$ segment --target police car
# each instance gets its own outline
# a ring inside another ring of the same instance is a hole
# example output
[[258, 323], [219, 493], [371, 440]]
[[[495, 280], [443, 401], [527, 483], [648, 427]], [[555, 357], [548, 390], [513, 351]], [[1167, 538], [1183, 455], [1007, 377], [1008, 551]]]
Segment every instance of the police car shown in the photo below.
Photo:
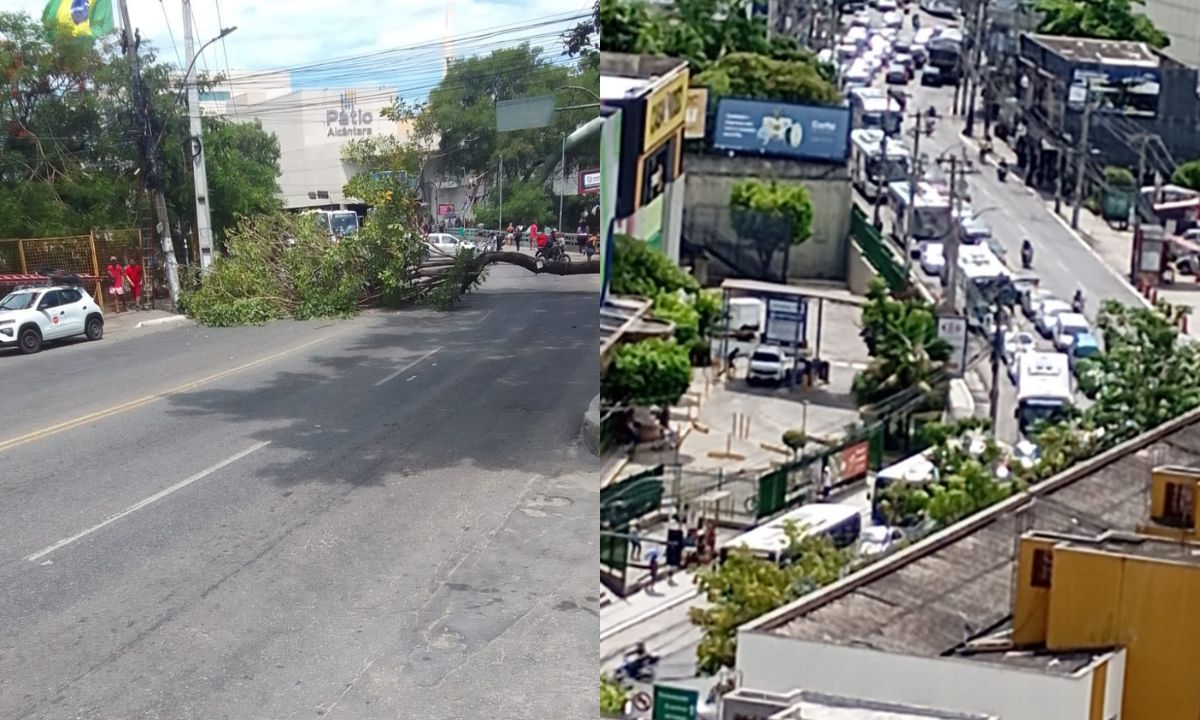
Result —
[[0, 349], [16, 347], [28, 355], [40, 351], [44, 343], [82, 335], [89, 340], [99, 340], [103, 336], [104, 320], [102, 308], [84, 289], [73, 285], [54, 285], [42, 287], [28, 287], [17, 289], [0, 300]]

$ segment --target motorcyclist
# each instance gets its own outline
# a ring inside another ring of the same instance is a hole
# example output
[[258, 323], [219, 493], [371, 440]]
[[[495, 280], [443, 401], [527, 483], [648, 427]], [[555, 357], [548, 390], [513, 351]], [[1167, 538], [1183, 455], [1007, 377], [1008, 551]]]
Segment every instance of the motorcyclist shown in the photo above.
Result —
[[998, 179], [1002, 182], [1004, 182], [1007, 176], [1009, 168], [1006, 159], [1001, 158], [997, 167], [997, 171]]
[[1072, 305], [1073, 311], [1077, 313], [1081, 313], [1084, 311], [1085, 303], [1084, 296], [1081, 288], [1077, 290], [1073, 298]]
[[626, 675], [632, 678], [640, 677], [648, 666], [653, 662], [654, 658], [648, 651], [644, 642], [639, 641], [631, 651], [626, 652], [624, 660], [623, 670]]
[[919, 30], [920, 28], [920, 19], [919, 15], [914, 14], [912, 18], [912, 27], [914, 31]]
[[1026, 237], [1022, 242], [1021, 253], [1022, 263], [1025, 269], [1029, 269], [1032, 265], [1033, 257], [1033, 247], [1031, 241]]

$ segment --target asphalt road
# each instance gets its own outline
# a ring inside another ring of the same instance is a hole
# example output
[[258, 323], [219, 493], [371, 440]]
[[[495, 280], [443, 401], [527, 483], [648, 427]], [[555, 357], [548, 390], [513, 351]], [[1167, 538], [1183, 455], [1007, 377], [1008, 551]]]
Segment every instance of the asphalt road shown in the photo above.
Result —
[[597, 599], [593, 569], [598, 535], [597, 461], [578, 442], [581, 414], [599, 386], [595, 362], [598, 278], [537, 276], [501, 267], [482, 290], [452, 312], [376, 313], [343, 322], [278, 323], [262, 328], [210, 330], [188, 326], [94, 343], [55, 347], [33, 357], [0, 354], [0, 377], [8, 410], [0, 438], [0, 714], [8, 720], [74, 718], [472, 718], [591, 717], [597, 705]]

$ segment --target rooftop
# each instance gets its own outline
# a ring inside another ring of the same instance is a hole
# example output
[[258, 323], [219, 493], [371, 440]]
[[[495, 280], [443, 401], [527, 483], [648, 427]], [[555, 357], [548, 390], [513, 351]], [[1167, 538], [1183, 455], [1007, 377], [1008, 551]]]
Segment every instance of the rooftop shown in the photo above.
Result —
[[900, 704], [884, 703], [807, 691], [796, 691], [786, 695], [767, 693], [741, 688], [725, 696], [726, 706], [751, 707], [762, 710], [774, 706], [779, 707], [779, 711], [770, 717], [785, 720], [882, 720], [993, 720], [985, 715], [951, 712]]
[[658, 56], [604, 52], [601, 58], [601, 100], [617, 100], [629, 97], [636, 97], [649, 91], [675, 77], [679, 73], [687, 71], [687, 61], [678, 59]]
[[1149, 67], [1159, 67], [1160, 58], [1156, 51], [1146, 43], [1138, 42], [1033, 34], [1030, 39], [1071, 62], [1129, 66], [1138, 65]]
[[[1070, 536], [1101, 536], [1109, 530], [1131, 534], [1145, 519], [1152, 468], [1165, 465], [1200, 466], [1200, 413], [1199, 409], [1065, 471], [973, 517], [941, 531], [830, 586], [742, 627], [744, 632], [763, 632], [792, 638], [929, 657], [952, 656], [987, 662], [1000, 662], [1048, 672], [1070, 672], [1087, 664], [1091, 655], [1011, 653], [1005, 651], [1005, 630], [1011, 626], [1016, 552], [1019, 537], [1033, 529]], [[1135, 546], [1110, 534], [1103, 542], [1118, 543], [1126, 550], [1166, 553], [1166, 548], [1145, 541]]]

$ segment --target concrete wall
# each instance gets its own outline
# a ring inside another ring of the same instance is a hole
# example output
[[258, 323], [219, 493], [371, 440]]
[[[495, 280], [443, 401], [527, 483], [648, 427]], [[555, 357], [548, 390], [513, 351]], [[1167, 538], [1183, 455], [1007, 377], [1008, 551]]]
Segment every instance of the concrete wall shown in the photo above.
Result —
[[800, 246], [791, 248], [788, 276], [795, 279], [819, 279], [842, 280], [847, 277], [847, 241], [850, 225], [851, 189], [847, 167], [813, 164], [785, 160], [688, 153], [683, 159], [687, 175], [686, 206], [693, 207], [728, 205], [732, 187], [736, 182], [750, 178], [802, 183], [809, 191], [814, 208], [812, 237]]
[[[850, 647], [799, 640], [762, 632], [744, 631], [738, 635], [737, 668], [742, 674], [742, 686], [773, 692], [785, 692], [796, 688], [879, 701], [994, 715], [1005, 720], [1090, 720], [1093, 667], [1071, 676], [1028, 671], [985, 662], [911, 656], [858, 647]], [[1119, 675], [1117, 666], [1110, 668], [1109, 675]], [[1104, 715], [1105, 720], [1118, 716], [1112, 713]]]
[[855, 242], [849, 241], [847, 251], [847, 272], [846, 279], [848, 288], [852, 293], [865, 296], [869, 288], [870, 281], [876, 276], [876, 272]]
[[1141, 10], [1172, 40], [1166, 52], [1173, 57], [1194, 67], [1200, 66], [1200, 4], [1193, 0], [1148, 0]]

